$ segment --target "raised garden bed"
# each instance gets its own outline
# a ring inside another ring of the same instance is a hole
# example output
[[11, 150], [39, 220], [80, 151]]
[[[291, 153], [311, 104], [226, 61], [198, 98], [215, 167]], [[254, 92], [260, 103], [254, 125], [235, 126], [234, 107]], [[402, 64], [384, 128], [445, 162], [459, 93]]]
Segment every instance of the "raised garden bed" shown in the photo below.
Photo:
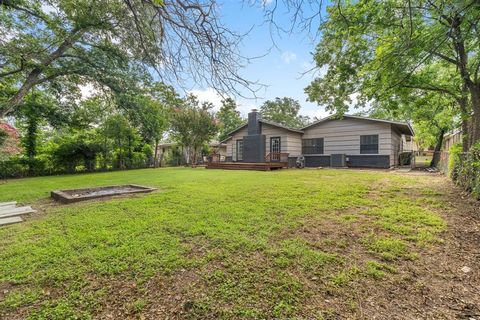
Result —
[[57, 201], [64, 203], [70, 203], [94, 199], [98, 198], [129, 194], [138, 193], [146, 193], [151, 192], [157, 190], [156, 188], [152, 188], [138, 185], [128, 184], [130, 185], [107, 186], [103, 187], [89, 188], [80, 189], [62, 190], [56, 190], [51, 192], [51, 197]]

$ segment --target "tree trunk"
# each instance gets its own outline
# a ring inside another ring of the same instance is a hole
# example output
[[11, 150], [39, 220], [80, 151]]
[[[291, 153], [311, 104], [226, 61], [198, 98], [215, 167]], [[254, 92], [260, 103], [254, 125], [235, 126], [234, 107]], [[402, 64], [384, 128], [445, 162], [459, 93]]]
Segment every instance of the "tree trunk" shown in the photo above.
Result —
[[437, 137], [437, 141], [435, 147], [434, 152], [430, 165], [430, 167], [437, 167], [440, 160], [441, 150], [443, 142], [444, 135], [446, 130], [442, 128], [439, 132]]
[[191, 161], [191, 167], [194, 168], [195, 168], [196, 164], [196, 148], [191, 148], [191, 157], [190, 155]]
[[34, 174], [34, 162], [37, 152], [37, 139], [38, 123], [38, 119], [34, 117], [30, 117], [28, 120], [27, 134], [26, 132], [25, 142], [26, 150], [28, 158], [28, 170], [30, 174]]
[[107, 146], [107, 138], [105, 135], [104, 140], [104, 144], [102, 152], [103, 152], [103, 160], [102, 167], [105, 171], [107, 168], [107, 152], [108, 154]]
[[469, 122], [467, 119], [463, 119], [462, 122], [461, 130], [462, 132], [462, 150], [463, 152], [467, 152], [469, 148], [470, 142], [470, 129]]
[[469, 134], [470, 138], [469, 149], [476, 143], [480, 142], [480, 89], [476, 85], [475, 88], [471, 89], [471, 96], [473, 112], [470, 122], [470, 130]]
[[154, 160], [154, 168], [157, 168], [158, 166], [158, 150], [159, 142], [156, 138], [155, 143]]
[[470, 134], [469, 132], [470, 139], [469, 143], [470, 141], [469, 148], [470, 148], [475, 144], [480, 142], [480, 113], [474, 113], [472, 116], [470, 123]]
[[[465, 40], [462, 34], [461, 26], [462, 24], [463, 18], [457, 14], [452, 19], [452, 31], [453, 46], [458, 57], [457, 66], [463, 82], [463, 90], [467, 89], [470, 96], [473, 113], [471, 116], [471, 128], [468, 133], [469, 137], [469, 142], [468, 149], [479, 140], [480, 142], [480, 86], [475, 76], [473, 81], [468, 68], [469, 62], [469, 56], [468, 51], [465, 47]], [[470, 109], [466, 109], [467, 113]], [[467, 115], [470, 116], [469, 112]]]

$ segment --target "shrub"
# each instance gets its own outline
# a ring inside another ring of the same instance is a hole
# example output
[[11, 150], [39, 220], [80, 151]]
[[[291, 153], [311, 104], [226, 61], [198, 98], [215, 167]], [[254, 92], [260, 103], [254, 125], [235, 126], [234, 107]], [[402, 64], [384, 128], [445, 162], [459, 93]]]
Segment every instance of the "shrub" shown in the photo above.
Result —
[[461, 143], [455, 143], [451, 148], [449, 152], [449, 156], [448, 171], [450, 173], [450, 177], [455, 181], [456, 179], [455, 164], [459, 162], [460, 161], [460, 157], [463, 151]]
[[411, 164], [412, 156], [412, 152], [403, 152], [399, 154], [399, 165], [403, 166], [404, 165], [409, 165]]
[[468, 153], [462, 153], [460, 148], [452, 148], [451, 153], [451, 177], [454, 182], [461, 187], [472, 194], [475, 198], [480, 199], [480, 142], [471, 148]]
[[94, 142], [89, 141], [80, 136], [75, 136], [71, 137], [63, 138], [59, 143], [57, 148], [53, 150], [52, 155], [58, 171], [75, 172], [77, 167], [83, 165], [84, 169], [88, 171], [94, 171], [96, 164], [96, 156], [101, 152], [101, 146]]
[[18, 178], [30, 176], [34, 176], [47, 175], [52, 173], [47, 167], [47, 161], [43, 158], [35, 158], [31, 159], [24, 157], [10, 157], [8, 160], [0, 161], [0, 179], [9, 178]]
[[28, 175], [28, 169], [25, 165], [20, 162], [18, 158], [10, 158], [10, 159], [2, 161], [0, 161], [0, 178], [4, 179], [5, 178], [23, 177]]
[[0, 148], [6, 140], [7, 140], [8, 136], [7, 132], [3, 130], [0, 127]]

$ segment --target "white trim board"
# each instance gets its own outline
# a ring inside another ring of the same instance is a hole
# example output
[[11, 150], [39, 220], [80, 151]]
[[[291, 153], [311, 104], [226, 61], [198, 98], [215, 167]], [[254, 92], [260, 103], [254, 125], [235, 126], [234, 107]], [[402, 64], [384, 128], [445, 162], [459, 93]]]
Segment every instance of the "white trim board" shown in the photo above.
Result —
[[12, 207], [0, 208], [0, 216], [4, 214], [11, 213], [20, 212], [31, 213], [36, 212], [30, 206], [27, 206], [23, 207]]
[[11, 201], [13, 202], [0, 202], [0, 208], [6, 206], [16, 206], [17, 202], [15, 201]]

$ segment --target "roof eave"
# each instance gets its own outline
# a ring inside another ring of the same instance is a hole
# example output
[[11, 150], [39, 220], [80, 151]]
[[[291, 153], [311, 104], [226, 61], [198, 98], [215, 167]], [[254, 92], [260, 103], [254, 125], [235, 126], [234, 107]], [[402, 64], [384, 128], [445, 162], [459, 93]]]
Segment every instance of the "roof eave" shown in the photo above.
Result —
[[264, 120], [260, 120], [261, 123], [263, 123], [274, 126], [287, 130], [298, 133], [305, 133], [301, 130], [303, 129], [296, 129], [287, 127], [277, 123]]

